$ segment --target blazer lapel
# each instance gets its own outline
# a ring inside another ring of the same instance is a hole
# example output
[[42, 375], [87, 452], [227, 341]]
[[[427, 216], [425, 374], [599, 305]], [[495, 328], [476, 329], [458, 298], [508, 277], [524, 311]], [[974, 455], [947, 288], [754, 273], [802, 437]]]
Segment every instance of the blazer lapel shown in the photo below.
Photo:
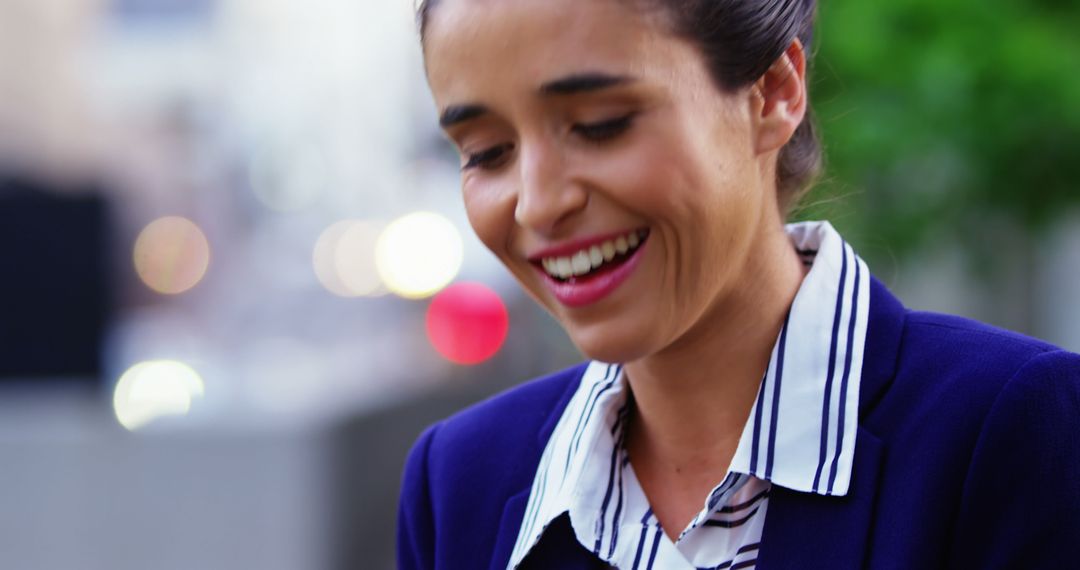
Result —
[[860, 426], [857, 433], [851, 484], [847, 495], [840, 497], [794, 491], [780, 487], [774, 487], [770, 495], [758, 564], [760, 570], [817, 568], [834, 568], [855, 569], [863, 566], [872, 518], [883, 448], [881, 440]]
[[775, 570], [793, 568], [838, 568], [851, 569], [864, 567], [880, 471], [885, 449], [882, 441], [864, 426], [863, 421], [888, 389], [894, 376], [906, 311], [902, 304], [874, 277], [871, 281], [871, 299], [860, 391], [859, 418], [851, 483], [848, 494], [841, 497], [819, 495], [775, 487], [770, 495], [758, 564], [760, 570]]
[[[495, 547], [489, 568], [493, 570], [505, 570], [516, 543], [531, 491], [535, 470], [538, 466], [543, 451], [566, 407], [579, 387], [581, 378], [589, 366], [587, 362], [567, 372], [571, 379], [538, 432], [536, 441], [537, 445], [533, 465], [523, 489], [509, 498], [505, 504], [497, 532]], [[542, 549], [546, 543], [550, 544], [549, 535], [558, 535], [558, 532], [550, 532], [546, 530], [543, 539], [534, 547], [533, 551]], [[592, 566], [579, 566], [565, 565], [558, 568], [588, 568]], [[527, 567], [533, 558], [530, 554], [522, 567]], [[577, 542], [571, 531], [570, 538], [573, 544], [577, 546]]]
[[505, 504], [497, 533], [496, 543], [491, 562], [489, 566], [490, 570], [505, 570], [515, 545], [528, 500], [531, 488], [527, 486], [524, 490], [512, 496]]

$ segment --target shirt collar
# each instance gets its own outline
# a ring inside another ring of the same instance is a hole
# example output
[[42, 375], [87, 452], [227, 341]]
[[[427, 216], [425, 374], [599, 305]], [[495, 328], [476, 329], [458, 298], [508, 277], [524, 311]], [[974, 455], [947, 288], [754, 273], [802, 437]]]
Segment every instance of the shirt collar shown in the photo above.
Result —
[[[863, 352], [868, 315], [869, 273], [864, 263], [828, 222], [807, 222], [785, 226], [793, 245], [810, 269], [801, 284], [775, 346], [753, 408], [728, 471], [753, 476], [796, 491], [826, 495], [845, 495], [848, 491], [854, 452]], [[515, 568], [539, 540], [546, 526], [567, 511], [579, 541], [591, 543], [611, 502], [612, 471], [621, 441], [628, 392], [621, 366], [592, 361], [552, 433], [538, 467], [509, 568]]]
[[785, 227], [794, 246], [804, 259], [813, 258], [811, 266], [793, 301], [787, 320], [774, 347], [770, 363], [729, 470], [756, 476], [792, 490], [827, 495], [845, 495], [848, 489], [854, 452], [863, 354], [867, 326], [870, 276], [866, 265], [828, 222], [805, 222]]

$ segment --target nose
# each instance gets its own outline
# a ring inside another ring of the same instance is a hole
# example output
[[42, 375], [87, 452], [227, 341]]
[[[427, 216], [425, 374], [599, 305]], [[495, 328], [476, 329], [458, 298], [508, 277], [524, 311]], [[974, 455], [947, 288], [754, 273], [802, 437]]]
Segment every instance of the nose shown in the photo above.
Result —
[[574, 180], [567, 171], [563, 154], [556, 145], [535, 142], [521, 148], [519, 161], [520, 167], [520, 183], [515, 210], [515, 218], [518, 224], [543, 235], [551, 236], [588, 203], [588, 190], [579, 182]]

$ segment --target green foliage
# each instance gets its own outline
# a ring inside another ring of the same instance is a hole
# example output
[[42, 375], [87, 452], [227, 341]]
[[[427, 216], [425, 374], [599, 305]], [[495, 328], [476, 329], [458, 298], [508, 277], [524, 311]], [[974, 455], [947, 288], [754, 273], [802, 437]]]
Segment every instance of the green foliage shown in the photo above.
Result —
[[1061, 0], [894, 0], [886, 3], [861, 0], [824, 0], [820, 5], [810, 82], [811, 98], [826, 147], [826, 176], [808, 199], [798, 218], [828, 217], [856, 243], [903, 255], [934, 238], [953, 234], [975, 247], [983, 245], [981, 220], [1003, 220], [1036, 232], [1071, 205], [1080, 205], [1080, 2]]

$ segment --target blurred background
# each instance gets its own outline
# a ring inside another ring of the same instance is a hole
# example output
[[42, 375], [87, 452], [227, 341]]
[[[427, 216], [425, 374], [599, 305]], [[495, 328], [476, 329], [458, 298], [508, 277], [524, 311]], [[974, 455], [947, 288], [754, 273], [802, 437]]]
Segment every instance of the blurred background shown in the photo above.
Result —
[[[396, 494], [405, 452], [423, 427], [472, 401], [581, 359], [555, 323], [528, 300], [472, 235], [459, 200], [456, 155], [440, 135], [424, 80], [410, 0], [0, 0], [0, 567], [16, 569], [392, 569]], [[821, 6], [810, 90], [829, 156], [826, 176], [798, 216], [830, 219], [910, 307], [962, 314], [1080, 349], [1080, 5], [1062, 0], [900, 0], [886, 4], [833, 0]]]

